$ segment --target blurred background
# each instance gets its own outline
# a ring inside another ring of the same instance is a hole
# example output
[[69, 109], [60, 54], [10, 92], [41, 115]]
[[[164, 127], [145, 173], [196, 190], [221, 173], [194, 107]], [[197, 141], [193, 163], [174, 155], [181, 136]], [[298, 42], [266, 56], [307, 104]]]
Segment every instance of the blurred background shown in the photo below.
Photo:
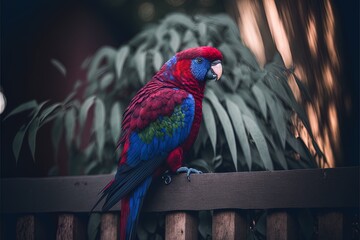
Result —
[[[108, 45], [117, 48], [131, 39], [149, 24], [156, 23], [169, 13], [180, 12], [191, 15], [200, 14], [228, 13], [238, 25], [243, 43], [252, 50], [261, 66], [273, 58], [276, 48], [280, 53], [286, 66], [290, 68], [294, 66], [296, 73], [308, 88], [312, 105], [306, 103], [299, 94], [293, 79], [289, 79], [293, 91], [298, 101], [303, 102], [310, 121], [311, 128], [319, 145], [329, 161], [324, 167], [359, 165], [359, 1], [326, 0], [320, 1], [265, 0], [261, 1], [241, 0], [226, 1], [206, 0], [162, 0], [158, 1], [130, 0], [89, 0], [17, 1], [1, 0], [1, 90], [6, 98], [6, 106], [1, 119], [18, 105], [31, 99], [61, 101], [71, 90], [76, 80], [85, 78], [86, 74], [81, 68], [84, 59], [94, 54], [101, 46]], [[1, 120], [1, 177], [22, 176], [45, 176], [53, 164], [49, 130], [45, 127], [39, 134], [39, 145], [43, 147], [37, 151], [36, 161], [21, 159], [30, 157], [29, 153], [22, 153], [17, 166], [11, 150], [12, 139], [20, 125], [15, 118], [5, 123]], [[56, 59], [62, 63], [66, 70], [66, 78], [54, 68], [51, 59]], [[312, 141], [300, 127], [296, 132], [305, 140]], [[59, 151], [61, 155], [66, 156], [65, 149]]]

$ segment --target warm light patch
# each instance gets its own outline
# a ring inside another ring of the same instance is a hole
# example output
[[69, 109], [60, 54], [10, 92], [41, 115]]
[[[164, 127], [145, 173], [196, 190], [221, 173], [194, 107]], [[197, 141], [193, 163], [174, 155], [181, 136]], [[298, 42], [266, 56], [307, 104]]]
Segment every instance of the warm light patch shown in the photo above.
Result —
[[[289, 76], [289, 84], [297, 101], [303, 105], [309, 120], [309, 124], [316, 142], [324, 154], [327, 160], [325, 165], [321, 155], [316, 158], [320, 167], [336, 167], [335, 161], [341, 157], [339, 123], [337, 112], [337, 102], [344, 97], [345, 105], [348, 109], [351, 103], [346, 96], [340, 96], [340, 87], [338, 79], [340, 70], [339, 56], [336, 47], [336, 29], [334, 14], [330, 0], [316, 4], [306, 3], [296, 3], [294, 8], [285, 3], [279, 3], [279, 10], [274, 0], [263, 0], [262, 2], [270, 32], [277, 49], [281, 55], [286, 67], [292, 67], [295, 62], [295, 74], [309, 90], [311, 101], [306, 103], [303, 98], [300, 89], [293, 77]], [[262, 66], [265, 62], [264, 40], [261, 36], [263, 26], [259, 26], [256, 20], [262, 14], [261, 3], [249, 0], [237, 0], [237, 6], [239, 10], [239, 28], [244, 42], [254, 53], [258, 61]], [[316, 153], [310, 136], [303, 123], [295, 113], [292, 119], [295, 127], [293, 133], [302, 139], [312, 154]], [[322, 19], [316, 18], [317, 14], [321, 14]], [[306, 45], [310, 49], [301, 49]], [[318, 34], [323, 31], [324, 36]]]
[[334, 86], [335, 88], [334, 75], [329, 65], [325, 65], [323, 70], [322, 73], [323, 80], [325, 88], [328, 92], [334, 94], [333, 92], [335, 91]]
[[[340, 136], [339, 137], [339, 133], [338, 124], [339, 126], [338, 119], [336, 109], [336, 107], [334, 103], [332, 103], [329, 107], [328, 118], [329, 116], [330, 124], [330, 128], [332, 136], [332, 140], [333, 139], [337, 142]], [[338, 144], [337, 145], [338, 147]]]
[[319, 136], [319, 129], [318, 118], [317, 113], [312, 105], [308, 105], [306, 109], [307, 111], [310, 124], [311, 129], [314, 135], [315, 136]]
[[265, 51], [263, 42], [259, 28], [256, 19], [255, 11], [255, 7], [251, 1], [238, 1], [238, 7], [240, 14], [238, 21], [239, 26], [242, 39], [245, 45], [251, 49], [255, 56], [258, 62], [261, 67], [266, 63]]
[[325, 19], [323, 23], [324, 24], [323, 28], [324, 28], [326, 44], [327, 48], [328, 48], [329, 56], [333, 66], [337, 69], [339, 68], [339, 61], [337, 52], [335, 44], [335, 23], [334, 16], [330, 1], [328, 0], [325, 3]]
[[276, 6], [275, 1], [273, 0], [264, 0], [263, 2], [266, 15], [266, 16], [272, 36], [275, 42], [276, 46], [282, 57], [286, 67], [291, 67], [293, 63], [292, 58], [292, 56], [289, 44], [288, 38], [285, 31], [283, 24], [280, 19]]
[[311, 53], [313, 57], [316, 57], [317, 53], [317, 33], [316, 28], [315, 19], [313, 14], [310, 14], [308, 21], [307, 30], [307, 37], [310, 50]]
[[294, 95], [296, 100], [299, 102], [301, 99], [301, 95], [300, 90], [293, 76], [290, 76], [290, 78], [288, 80], [289, 85]]

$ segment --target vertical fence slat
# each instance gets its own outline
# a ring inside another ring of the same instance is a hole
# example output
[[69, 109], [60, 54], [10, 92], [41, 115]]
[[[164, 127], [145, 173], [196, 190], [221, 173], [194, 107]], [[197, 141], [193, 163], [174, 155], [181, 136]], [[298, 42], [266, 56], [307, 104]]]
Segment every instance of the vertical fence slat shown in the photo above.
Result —
[[270, 240], [287, 240], [296, 239], [295, 224], [293, 218], [285, 211], [269, 211], [267, 217], [267, 239]]
[[112, 213], [105, 213], [101, 215], [101, 222], [100, 239], [103, 240], [108, 240], [114, 239], [114, 240], [118, 239], [119, 220], [118, 214]]
[[196, 217], [192, 214], [187, 212], [170, 212], [166, 214], [165, 227], [165, 239], [168, 240], [193, 240], [197, 239], [197, 233], [198, 221]]
[[86, 239], [86, 233], [85, 229], [86, 229], [81, 219], [77, 216], [73, 214], [60, 214], [58, 220], [58, 224], [56, 238], [58, 240], [70, 240], [75, 239], [73, 240], [82, 239]]
[[26, 215], [18, 218], [16, 224], [16, 239], [19, 240], [34, 240], [35, 238], [35, 216], [33, 215]]
[[344, 239], [344, 234], [343, 236], [344, 230], [344, 221], [345, 215], [341, 212], [337, 211], [334, 211], [330, 212], [320, 212], [318, 215], [318, 239], [321, 240], [339, 240]]
[[241, 239], [246, 239], [246, 220], [242, 215], [235, 211], [226, 210], [224, 211], [214, 211], [212, 223], [212, 236], [214, 240]]

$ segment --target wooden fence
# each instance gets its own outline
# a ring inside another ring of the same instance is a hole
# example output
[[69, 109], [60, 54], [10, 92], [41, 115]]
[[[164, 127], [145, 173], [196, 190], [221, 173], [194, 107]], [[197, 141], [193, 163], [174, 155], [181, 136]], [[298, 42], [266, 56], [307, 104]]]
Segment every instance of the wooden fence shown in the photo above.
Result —
[[[314, 239], [357, 239], [359, 228], [359, 166], [350, 168], [318, 169], [208, 174], [192, 175], [189, 183], [184, 175], [174, 177], [172, 183], [168, 185], [156, 181], [151, 187], [142, 211], [159, 212], [166, 212], [165, 229], [165, 239], [197, 239], [197, 218], [194, 212], [202, 210], [213, 210], [212, 225], [212, 233], [213, 239], [245, 239], [249, 225], [244, 214], [249, 209], [267, 209], [266, 229], [267, 239], [297, 239], [297, 232], [292, 215], [288, 213], [293, 209], [312, 209], [317, 216], [317, 221]], [[57, 239], [87, 239], [86, 227], [89, 211], [98, 197], [98, 191], [113, 177], [109, 175], [97, 175], [95, 176], [58, 177], [36, 179], [28, 178], [1, 179], [1, 231], [2, 239]], [[101, 215], [100, 239], [116, 239], [118, 228], [119, 203], [113, 209]], [[100, 208], [94, 210], [99, 212]], [[354, 217], [358, 219], [349, 219]]]

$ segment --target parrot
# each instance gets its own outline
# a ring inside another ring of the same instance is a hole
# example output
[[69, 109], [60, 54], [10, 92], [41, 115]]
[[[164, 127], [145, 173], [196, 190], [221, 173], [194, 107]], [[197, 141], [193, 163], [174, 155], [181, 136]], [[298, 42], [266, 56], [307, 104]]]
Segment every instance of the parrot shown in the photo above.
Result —
[[206, 83], [210, 81], [218, 81], [222, 74], [222, 54], [218, 49], [208, 46], [201, 46], [184, 50], [177, 53], [166, 62], [147, 84], [143, 86], [131, 100], [123, 115], [119, 145], [122, 149], [114, 178], [104, 187], [98, 200], [93, 209], [105, 198], [105, 202], [102, 207], [102, 211], [107, 211], [121, 200], [120, 227], [120, 240], [135, 239], [137, 222], [144, 197], [153, 179], [166, 172], [179, 173], [185, 173], [190, 182], [190, 174], [201, 173], [201, 171], [183, 166], [184, 155], [191, 147], [197, 136], [202, 119], [202, 103]]

